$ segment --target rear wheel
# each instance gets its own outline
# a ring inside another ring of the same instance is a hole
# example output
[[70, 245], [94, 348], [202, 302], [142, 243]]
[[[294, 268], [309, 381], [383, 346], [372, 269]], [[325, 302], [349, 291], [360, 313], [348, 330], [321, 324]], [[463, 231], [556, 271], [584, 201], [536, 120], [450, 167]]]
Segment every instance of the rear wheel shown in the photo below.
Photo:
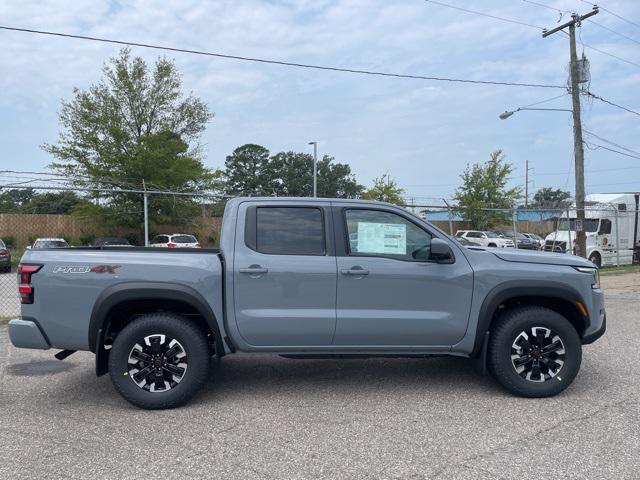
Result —
[[185, 403], [197, 393], [207, 379], [209, 371], [210, 353], [206, 336], [198, 327], [182, 316], [164, 312], [144, 315], [125, 326], [115, 339], [109, 357], [109, 370], [112, 381], [117, 391], [129, 402], [139, 407], [147, 409], [162, 409], [173, 408]]
[[525, 306], [506, 312], [492, 328], [489, 345], [488, 366], [497, 381], [508, 390], [516, 395], [528, 397], [546, 397], [558, 394], [570, 385], [579, 371], [582, 354], [580, 339], [576, 331], [566, 318], [554, 311], [543, 307]]

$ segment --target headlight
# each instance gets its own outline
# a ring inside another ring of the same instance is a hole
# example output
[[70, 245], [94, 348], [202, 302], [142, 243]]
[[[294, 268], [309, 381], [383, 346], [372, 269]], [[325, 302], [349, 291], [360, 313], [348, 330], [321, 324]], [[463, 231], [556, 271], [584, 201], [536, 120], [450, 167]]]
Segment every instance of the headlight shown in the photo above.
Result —
[[574, 267], [580, 272], [590, 274], [593, 276], [592, 288], [597, 289], [601, 288], [600, 287], [600, 277], [599, 272], [597, 268], [583, 267]]

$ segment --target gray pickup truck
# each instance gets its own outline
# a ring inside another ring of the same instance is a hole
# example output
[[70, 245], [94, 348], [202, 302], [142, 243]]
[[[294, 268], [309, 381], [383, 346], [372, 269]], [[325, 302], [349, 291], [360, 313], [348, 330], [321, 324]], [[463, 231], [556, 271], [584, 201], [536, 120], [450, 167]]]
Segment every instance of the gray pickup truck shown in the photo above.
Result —
[[518, 396], [543, 397], [560, 393], [576, 378], [581, 362], [583, 345], [597, 340], [605, 331], [606, 316], [598, 272], [591, 262], [573, 255], [463, 246], [453, 238], [402, 208], [383, 203], [336, 199], [237, 198], [228, 202], [223, 219], [220, 250], [99, 247], [29, 250], [24, 254], [18, 275], [22, 318], [9, 321], [9, 336], [16, 347], [39, 349], [61, 349], [56, 355], [60, 360], [78, 350], [95, 352], [97, 375], [109, 373], [117, 392], [136, 406], [152, 409], [176, 407], [193, 397], [207, 379], [212, 356], [266, 352], [292, 358], [365, 357], [421, 357], [451, 355], [473, 358], [480, 371], [489, 370], [501, 385]]

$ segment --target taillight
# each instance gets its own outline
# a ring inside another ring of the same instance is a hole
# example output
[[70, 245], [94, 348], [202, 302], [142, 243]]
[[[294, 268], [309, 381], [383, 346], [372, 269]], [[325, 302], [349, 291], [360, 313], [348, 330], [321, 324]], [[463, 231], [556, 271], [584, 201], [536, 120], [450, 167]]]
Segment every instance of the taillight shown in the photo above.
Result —
[[8, 252], [6, 249], [2, 249], [1, 251], [0, 249], [0, 257], [7, 257], [9, 253]]
[[177, 244], [172, 242], [169, 242], [167, 245], [168, 248], [176, 248], [177, 246]]
[[31, 276], [42, 268], [42, 265], [30, 264], [20, 264], [18, 267], [18, 273], [19, 283], [18, 290], [22, 304], [32, 304], [34, 300], [34, 289], [31, 283]]
[[195, 246], [195, 248], [201, 248], [201, 244], [200, 243], [196, 243]]

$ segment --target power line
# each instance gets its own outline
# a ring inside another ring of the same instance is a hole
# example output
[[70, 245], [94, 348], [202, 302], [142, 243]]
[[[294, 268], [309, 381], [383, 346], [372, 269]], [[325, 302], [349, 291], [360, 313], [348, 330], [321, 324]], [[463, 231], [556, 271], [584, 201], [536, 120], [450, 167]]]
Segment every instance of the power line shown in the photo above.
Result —
[[493, 15], [456, 6], [434, 0], [423, 0], [426, 2], [453, 9], [497, 20], [529, 27], [534, 28], [539, 30], [543, 30], [543, 27], [519, 21], [519, 20], [510, 19]]
[[567, 13], [571, 14], [573, 12], [566, 10], [564, 10], [534, 1], [530, 0], [521, 0], [526, 3], [527, 3], [541, 7], [558, 12], [559, 14], [560, 12], [560, 20], [562, 17], [562, 13]]
[[527, 108], [549, 102], [568, 95], [568, 93], [563, 93], [563, 94], [544, 100], [540, 101], [520, 107], [518, 107], [522, 109]]
[[615, 153], [632, 158], [639, 159], [640, 159], [640, 156], [630, 154], [617, 150], [598, 144], [590, 143], [585, 141], [584, 143], [589, 149], [593, 150], [602, 149]]
[[625, 150], [631, 154], [640, 156], [640, 153], [636, 151], [623, 146], [616, 143], [600, 136], [585, 129], [584, 132], [591, 136], [620, 149]]
[[[597, 48], [585, 43], [580, 40], [580, 42], [583, 48], [589, 48], [597, 52], [610, 57], [626, 63], [635, 66], [640, 67], [640, 64], [637, 63], [618, 56], [603, 50]], [[559, 33], [563, 34], [567, 37], [570, 37], [566, 32], [560, 31]]]
[[268, 59], [242, 56], [165, 46], [143, 43], [64, 33], [6, 26], [0, 25], [0, 29], [11, 31], [78, 39], [106, 43], [146, 48], [167, 51], [243, 61], [291, 67], [365, 75], [424, 80], [452, 82], [458, 83], [542, 88], [566, 88], [559, 85], [523, 83], [515, 82], [478, 80], [420, 75], [402, 74], [398, 73], [326, 66], [321, 65], [290, 62]]
[[[598, 4], [599, 9], [604, 11], [631, 25], [635, 26], [635, 27], [640, 29], [640, 24], [634, 22], [620, 15], [619, 15], [608, 9], [599, 5]], [[580, 0], [581, 2], [586, 4], [589, 5], [594, 5], [594, 3], [586, 0]]]
[[608, 27], [597, 22], [592, 20], [586, 20], [589, 22], [597, 26], [623, 38], [627, 39], [640, 45], [640, 41], [628, 36]]
[[[568, 10], [561, 9], [545, 4], [541, 3], [531, 0], [522, 0], [523, 2], [551, 10], [560, 13], [560, 20], [563, 14], [571, 14], [575, 12]], [[613, 29], [599, 23], [591, 19], [585, 20], [594, 24], [599, 27], [608, 31], [623, 38], [627, 39], [636, 43], [640, 44], [640, 41], [619, 32]], [[607, 11], [607, 10], [599, 6], [599, 9]], [[591, 3], [586, 1], [584, 3], [595, 5]]]
[[596, 99], [613, 106], [626, 111], [633, 114], [640, 116], [639, 112], [633, 110], [610, 101], [605, 99], [604, 98], [593, 93], [587, 90], [581, 92], [585, 95]]

